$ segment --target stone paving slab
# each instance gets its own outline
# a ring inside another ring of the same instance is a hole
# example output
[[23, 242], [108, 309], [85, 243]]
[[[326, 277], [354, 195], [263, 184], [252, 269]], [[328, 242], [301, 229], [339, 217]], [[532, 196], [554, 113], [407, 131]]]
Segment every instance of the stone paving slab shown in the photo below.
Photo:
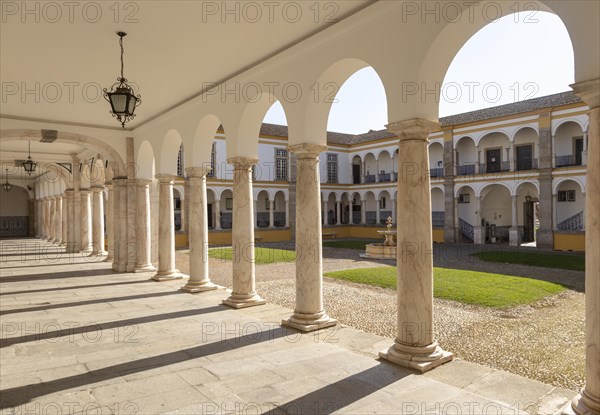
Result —
[[122, 274], [112, 272], [109, 264], [103, 262], [74, 264], [66, 257], [62, 263], [22, 262], [19, 256], [0, 256], [0, 388], [1, 414], [33, 413], [204, 414], [252, 413], [287, 414], [339, 414], [453, 413], [481, 413], [482, 408], [494, 408], [493, 413], [555, 413], [576, 393], [457, 359], [422, 376], [379, 360], [376, 352], [392, 344], [394, 340], [340, 326], [304, 335], [279, 325], [282, 316], [289, 316], [292, 311], [272, 304], [253, 308], [234, 310], [220, 304], [229, 292], [223, 289], [193, 295], [179, 291], [185, 281], [149, 282], [150, 274]]

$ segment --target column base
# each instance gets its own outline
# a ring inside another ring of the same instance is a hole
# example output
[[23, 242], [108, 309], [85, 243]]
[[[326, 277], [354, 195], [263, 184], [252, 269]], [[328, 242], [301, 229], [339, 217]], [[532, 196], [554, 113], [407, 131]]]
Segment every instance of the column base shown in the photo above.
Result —
[[511, 227], [509, 231], [509, 245], [513, 247], [517, 247], [520, 246], [520, 235], [519, 228], [517, 227]]
[[438, 346], [436, 341], [429, 346], [417, 347], [405, 345], [396, 342], [392, 347], [379, 353], [380, 358], [403, 367], [409, 368], [422, 373], [429, 371], [445, 363], [452, 361], [454, 357], [453, 353], [445, 351]]
[[107, 258], [104, 259], [103, 262], [112, 262], [114, 261], [114, 257], [109, 255], [108, 254]]
[[484, 245], [485, 243], [485, 228], [484, 228], [480, 226], [475, 226], [474, 229], [474, 244]]
[[186, 285], [181, 287], [181, 290], [190, 293], [196, 293], [209, 291], [218, 289], [219, 287], [211, 282], [210, 281], [206, 282], [192, 282], [188, 281]]
[[600, 402], [596, 401], [586, 394], [585, 388], [576, 396], [568, 403], [564, 406], [561, 412], [561, 415], [583, 415], [596, 414], [600, 413]]
[[158, 271], [156, 275], [154, 275], [151, 279], [158, 282], [182, 279], [184, 275], [178, 270], [176, 269], [174, 270], [162, 271]]
[[282, 321], [282, 326], [293, 328], [303, 332], [310, 332], [334, 326], [337, 324], [337, 320], [331, 318], [324, 312], [313, 314], [304, 314], [295, 312], [294, 314], [287, 319]]
[[144, 265], [136, 265], [133, 270], [134, 273], [153, 272], [155, 272], [158, 270], [151, 264], [148, 264]]
[[249, 307], [258, 306], [266, 304], [266, 300], [262, 299], [257, 293], [253, 293], [247, 295], [237, 294], [233, 294], [228, 298], [222, 301], [223, 304], [231, 307], [235, 309], [247, 308]]

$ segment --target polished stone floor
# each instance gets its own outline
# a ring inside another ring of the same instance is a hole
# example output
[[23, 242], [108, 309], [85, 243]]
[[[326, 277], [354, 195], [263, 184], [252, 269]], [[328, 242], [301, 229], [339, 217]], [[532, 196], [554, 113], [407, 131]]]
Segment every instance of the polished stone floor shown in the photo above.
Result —
[[377, 352], [392, 344], [392, 340], [365, 333], [349, 327], [337, 327], [310, 334], [301, 334], [278, 325], [292, 311], [273, 304], [235, 311], [220, 304], [227, 295], [224, 289], [195, 295], [179, 291], [182, 281], [158, 283], [150, 280], [151, 274], [127, 274], [111, 272], [109, 264], [74, 255], [60, 254], [55, 246], [33, 239], [0, 240], [0, 388], [1, 414], [83, 413], [92, 414], [264, 414], [408, 414], [437, 413], [448, 414], [515, 413], [554, 414], [576, 393], [464, 361], [456, 360], [424, 375], [415, 374], [377, 359]]

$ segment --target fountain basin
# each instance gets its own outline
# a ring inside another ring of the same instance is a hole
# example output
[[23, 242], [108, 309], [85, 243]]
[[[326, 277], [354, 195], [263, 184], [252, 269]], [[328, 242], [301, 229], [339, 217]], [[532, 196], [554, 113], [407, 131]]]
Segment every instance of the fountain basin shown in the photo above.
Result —
[[390, 246], [383, 243], [375, 243], [366, 245], [366, 252], [359, 255], [363, 258], [380, 259], [396, 259], [397, 255], [397, 245]]

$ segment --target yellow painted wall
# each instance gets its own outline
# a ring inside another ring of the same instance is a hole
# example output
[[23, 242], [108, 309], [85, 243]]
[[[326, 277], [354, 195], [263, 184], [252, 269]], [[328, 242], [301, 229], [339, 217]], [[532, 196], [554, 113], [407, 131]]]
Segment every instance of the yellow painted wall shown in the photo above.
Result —
[[585, 252], [585, 234], [581, 233], [558, 233], [554, 232], [554, 249], [558, 251], [578, 251]]
[[444, 229], [433, 229], [433, 242], [436, 243], [444, 243]]
[[[323, 228], [322, 232], [325, 240], [333, 238], [327, 234], [335, 234], [335, 239], [345, 238], [382, 239], [384, 238], [376, 232], [379, 230], [384, 230], [386, 227], [348, 226], [340, 226], [342, 227]], [[269, 242], [290, 241], [292, 237], [290, 228], [280, 230], [255, 230], [255, 238], [260, 238], [259, 242]], [[231, 231], [220, 231], [218, 232], [209, 232], [209, 245], [231, 245]], [[183, 248], [188, 247], [188, 235], [184, 233], [176, 233], [175, 238], [176, 248]], [[433, 229], [433, 243], [444, 243], [444, 229]]]

